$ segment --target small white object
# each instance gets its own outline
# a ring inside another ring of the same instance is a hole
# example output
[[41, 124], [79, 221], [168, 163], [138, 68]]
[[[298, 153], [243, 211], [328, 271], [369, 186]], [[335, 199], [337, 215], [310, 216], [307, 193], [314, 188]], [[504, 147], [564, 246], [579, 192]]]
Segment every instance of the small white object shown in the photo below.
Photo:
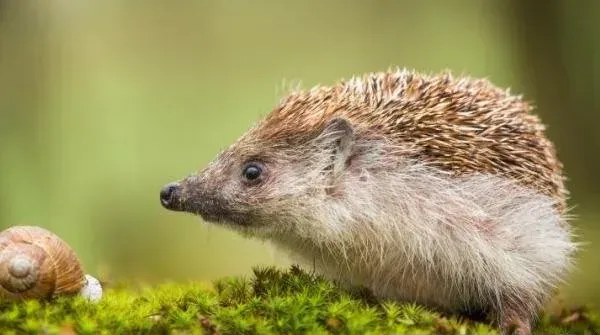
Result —
[[100, 283], [97, 279], [90, 275], [86, 274], [85, 276], [86, 282], [80, 292], [80, 295], [92, 302], [97, 302], [101, 299], [102, 295], [102, 287]]

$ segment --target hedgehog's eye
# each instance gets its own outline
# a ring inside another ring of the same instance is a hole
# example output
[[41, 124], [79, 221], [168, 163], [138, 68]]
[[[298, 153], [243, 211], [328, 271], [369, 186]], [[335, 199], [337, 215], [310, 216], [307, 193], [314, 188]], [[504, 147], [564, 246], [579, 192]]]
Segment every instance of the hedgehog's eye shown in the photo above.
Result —
[[263, 173], [263, 168], [260, 164], [256, 163], [249, 163], [244, 166], [242, 175], [245, 181], [249, 183], [255, 183], [259, 181]]

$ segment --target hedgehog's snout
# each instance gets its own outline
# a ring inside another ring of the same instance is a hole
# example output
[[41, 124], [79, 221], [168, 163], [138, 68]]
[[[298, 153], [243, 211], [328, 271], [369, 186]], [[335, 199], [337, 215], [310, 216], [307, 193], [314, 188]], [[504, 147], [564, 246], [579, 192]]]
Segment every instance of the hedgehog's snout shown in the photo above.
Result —
[[161, 189], [160, 194], [160, 199], [162, 206], [170, 210], [180, 211], [184, 209], [182, 208], [181, 195], [181, 187], [180, 183], [174, 182], [168, 184]]
[[183, 211], [202, 216], [206, 221], [219, 221], [228, 211], [228, 207], [217, 190], [207, 185], [200, 176], [194, 175], [180, 181], [167, 184], [160, 190], [160, 199], [162, 206], [169, 210], [178, 211]]

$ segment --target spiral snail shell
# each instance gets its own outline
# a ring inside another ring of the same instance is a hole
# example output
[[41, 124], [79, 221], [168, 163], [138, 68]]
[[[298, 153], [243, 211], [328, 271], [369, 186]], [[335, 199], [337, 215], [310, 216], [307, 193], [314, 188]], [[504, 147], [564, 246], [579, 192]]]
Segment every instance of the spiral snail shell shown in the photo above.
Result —
[[48, 298], [58, 295], [66, 295], [82, 293], [90, 300], [98, 300], [101, 295], [101, 287], [95, 278], [85, 275], [81, 264], [71, 247], [56, 235], [49, 231], [39, 227], [29, 226], [15, 226], [0, 232], [0, 299], [17, 300], [32, 298]]

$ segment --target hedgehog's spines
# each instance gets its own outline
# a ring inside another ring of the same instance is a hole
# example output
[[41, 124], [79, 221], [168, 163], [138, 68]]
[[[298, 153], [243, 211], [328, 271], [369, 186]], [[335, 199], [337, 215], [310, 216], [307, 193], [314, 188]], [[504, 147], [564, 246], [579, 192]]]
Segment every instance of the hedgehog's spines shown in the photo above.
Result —
[[332, 117], [346, 117], [359, 131], [371, 130], [387, 137], [401, 147], [416, 147], [420, 150], [404, 153], [410, 158], [416, 158], [434, 166], [461, 174], [486, 172], [508, 176], [553, 197], [562, 212], [566, 207], [566, 195], [562, 166], [556, 157], [553, 145], [544, 135], [545, 127], [536, 115], [531, 114], [532, 106], [519, 95], [511, 95], [509, 89], [500, 89], [485, 79], [476, 79], [464, 76], [454, 77], [449, 70], [437, 75], [425, 75], [403, 68], [396, 68], [385, 72], [370, 73], [340, 81], [332, 86], [317, 85], [306, 91], [293, 92], [281, 101], [274, 111], [247, 134], [246, 139], [287, 142], [300, 144], [307, 141]]

